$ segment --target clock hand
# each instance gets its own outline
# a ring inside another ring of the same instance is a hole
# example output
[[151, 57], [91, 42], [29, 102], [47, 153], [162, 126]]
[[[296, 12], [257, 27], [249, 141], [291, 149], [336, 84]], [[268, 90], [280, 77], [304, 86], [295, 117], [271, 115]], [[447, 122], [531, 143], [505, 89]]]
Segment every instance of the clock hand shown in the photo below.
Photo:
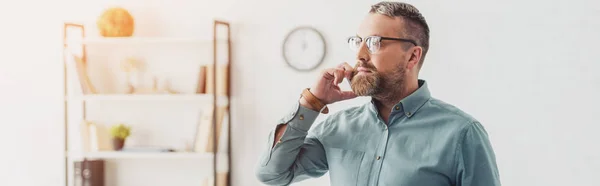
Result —
[[305, 51], [307, 47], [306, 41], [303, 41], [302, 46], [302, 50]]

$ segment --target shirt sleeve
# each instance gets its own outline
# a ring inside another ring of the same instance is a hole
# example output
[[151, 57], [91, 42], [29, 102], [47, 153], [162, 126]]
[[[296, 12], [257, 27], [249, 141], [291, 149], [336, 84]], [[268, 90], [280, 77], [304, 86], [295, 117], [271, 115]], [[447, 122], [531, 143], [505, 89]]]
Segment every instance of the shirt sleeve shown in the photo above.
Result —
[[287, 116], [281, 119], [278, 123], [288, 125], [280, 140], [274, 147], [275, 129], [270, 132], [268, 139], [265, 144], [266, 148], [261, 157], [260, 165], [256, 172], [257, 178], [263, 183], [269, 185], [286, 185], [313, 177], [319, 177], [325, 174], [328, 168], [325, 151], [321, 143], [315, 134], [319, 131], [309, 131], [316, 119], [319, 113], [304, 107], [297, 103], [291, 113]]
[[476, 122], [469, 126], [464, 133], [464, 137], [457, 147], [457, 152], [456, 156], [458, 164], [457, 175], [457, 186], [500, 186], [501, 184], [494, 151], [493, 150], [488, 137], [488, 134], [480, 123]]

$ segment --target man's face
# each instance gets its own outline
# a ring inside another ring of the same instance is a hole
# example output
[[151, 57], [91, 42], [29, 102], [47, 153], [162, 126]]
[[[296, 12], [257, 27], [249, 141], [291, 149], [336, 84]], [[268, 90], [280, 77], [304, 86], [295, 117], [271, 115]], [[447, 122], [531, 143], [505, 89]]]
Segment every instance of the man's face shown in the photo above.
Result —
[[[406, 43], [390, 40], [381, 40], [380, 47], [377, 52], [373, 54], [370, 53], [364, 40], [357, 52], [357, 61], [354, 75], [351, 81], [351, 86], [356, 95], [363, 96], [369, 96], [378, 95], [387, 92], [391, 88], [402, 88], [405, 80], [406, 73], [406, 65], [410, 55], [403, 47]], [[384, 15], [376, 14], [368, 14], [360, 25], [357, 35], [363, 39], [368, 36], [376, 36], [398, 38], [405, 38], [403, 34], [403, 22], [401, 18], [391, 18]]]

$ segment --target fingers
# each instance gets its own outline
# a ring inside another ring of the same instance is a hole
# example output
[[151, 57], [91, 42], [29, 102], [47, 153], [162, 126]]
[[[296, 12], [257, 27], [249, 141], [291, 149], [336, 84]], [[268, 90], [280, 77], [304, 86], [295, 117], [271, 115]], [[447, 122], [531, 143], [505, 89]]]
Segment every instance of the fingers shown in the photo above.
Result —
[[336, 70], [335, 68], [334, 75], [334, 81], [336, 85], [342, 82], [345, 76], [344, 73], [344, 69], [338, 68]]
[[332, 68], [330, 69], [326, 69], [324, 72], [323, 77], [329, 81], [333, 79], [333, 83], [337, 85], [337, 84], [341, 83], [344, 77], [344, 70], [340, 68]]
[[354, 68], [351, 66], [346, 62], [342, 64], [344, 64], [344, 67], [346, 74], [345, 74], [347, 79], [350, 81], [354, 73]]
[[322, 71], [322, 75], [324, 79], [325, 78], [327, 80], [332, 80], [334, 77], [334, 69], [326, 69]]
[[342, 68], [346, 70], [350, 71], [354, 70], [354, 68], [346, 62], [340, 64], [339, 63], [338, 68]]
[[351, 66], [346, 62], [345, 62], [338, 65], [337, 68], [326, 69], [323, 76], [328, 80], [333, 79], [334, 84], [338, 84], [342, 82], [344, 78], [351, 80], [352, 76], [354, 73], [354, 68]]
[[352, 91], [343, 91], [341, 94], [341, 99], [344, 100], [351, 99], [357, 97], [357, 95]]
[[332, 103], [340, 100], [344, 100], [351, 99], [358, 96], [352, 91], [342, 91], [338, 85], [342, 82], [344, 78], [348, 78], [354, 73], [354, 69], [347, 63], [343, 63], [336, 68], [332, 68], [326, 69], [322, 71], [322, 77], [314, 89], [316, 91], [323, 97], [326, 97], [330, 100], [327, 100], [328, 103]]
[[354, 72], [354, 68], [346, 62], [340, 64], [339, 63], [338, 68], [340, 68], [344, 69], [345, 73], [344, 71], [344, 76], [349, 80], [351, 80], [352, 76]]
[[354, 69], [353, 67], [346, 62], [342, 63], [340, 63], [337, 67], [337, 68], [341, 68], [347, 71], [353, 71]]

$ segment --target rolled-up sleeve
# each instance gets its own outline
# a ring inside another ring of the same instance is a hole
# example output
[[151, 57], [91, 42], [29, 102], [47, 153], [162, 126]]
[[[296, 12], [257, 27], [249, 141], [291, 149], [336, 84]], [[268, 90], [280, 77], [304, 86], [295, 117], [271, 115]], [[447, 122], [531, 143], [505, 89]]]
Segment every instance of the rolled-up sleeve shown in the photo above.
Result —
[[273, 146], [275, 138], [276, 126], [270, 133], [264, 144], [266, 148], [261, 157], [260, 165], [256, 171], [257, 178], [263, 183], [269, 185], [286, 185], [313, 177], [319, 177], [325, 174], [327, 170], [327, 162], [324, 149], [317, 136], [318, 131], [309, 131], [319, 114], [318, 112], [309, 109], [302, 106], [298, 103], [296, 103], [290, 113], [281, 119], [277, 124], [288, 124], [280, 140]]
[[494, 151], [489, 140], [487, 133], [481, 124], [477, 122], [470, 125], [464, 132], [464, 135], [462, 140], [457, 147], [456, 161], [458, 162], [457, 177], [457, 186], [500, 186], [501, 184]]

